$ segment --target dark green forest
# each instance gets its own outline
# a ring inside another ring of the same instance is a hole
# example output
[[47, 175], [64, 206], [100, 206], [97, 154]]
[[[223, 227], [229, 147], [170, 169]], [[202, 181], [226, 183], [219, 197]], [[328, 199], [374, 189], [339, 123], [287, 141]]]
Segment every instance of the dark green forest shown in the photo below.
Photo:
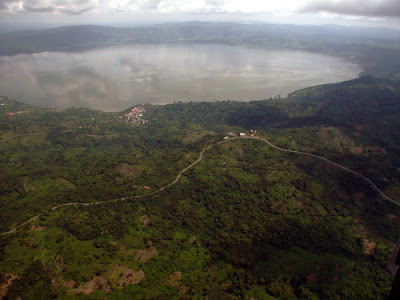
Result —
[[[317, 158], [280, 151], [256, 139], [224, 139], [230, 132], [251, 134], [251, 130], [279, 147], [319, 155], [366, 176], [391, 198], [400, 202], [400, 81], [366, 76], [346, 82], [312, 87], [292, 93], [286, 98], [247, 102], [220, 101], [210, 102], [181, 102], [165, 105], [145, 105], [144, 124], [131, 123], [125, 116], [131, 109], [115, 113], [76, 108], [57, 110], [34, 107], [4, 97], [0, 99], [0, 233], [0, 291], [6, 299], [49, 299], [53, 298], [128, 299], [386, 299], [393, 280], [386, 267], [392, 250], [400, 234], [400, 206], [385, 200], [362, 178]], [[174, 181], [180, 172], [198, 159], [201, 151], [212, 145], [204, 154], [201, 161], [185, 172], [175, 184], [161, 189]]]

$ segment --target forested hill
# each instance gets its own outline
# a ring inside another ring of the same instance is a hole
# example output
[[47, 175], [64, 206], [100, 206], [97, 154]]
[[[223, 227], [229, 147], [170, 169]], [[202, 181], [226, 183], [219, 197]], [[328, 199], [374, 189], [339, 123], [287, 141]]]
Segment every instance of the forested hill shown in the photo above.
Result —
[[275, 101], [273, 105], [292, 117], [302, 117], [319, 118], [331, 122], [340, 122], [350, 124], [357, 122], [366, 122], [399, 113], [400, 107], [400, 82], [387, 79], [376, 78], [371, 76], [363, 76], [356, 79], [336, 84], [329, 84], [305, 89], [290, 94], [288, 98], [281, 101]]
[[168, 111], [178, 108], [184, 113], [175, 116], [183, 121], [195, 120], [204, 124], [226, 124], [248, 128], [252, 127], [265, 128], [277, 127], [278, 128], [302, 126], [309, 124], [319, 124], [354, 125], [360, 122], [374, 122], [399, 115], [400, 109], [400, 81], [368, 76], [363, 76], [356, 79], [336, 84], [329, 84], [307, 88], [291, 93], [286, 99], [268, 99], [260, 101], [242, 102], [225, 101], [214, 103], [186, 103], [180, 102], [173, 105], [167, 105], [163, 108]]
[[286, 103], [294, 102], [301, 103], [307, 103], [319, 107], [311, 113], [302, 112], [300, 107], [292, 106], [294, 115], [304, 115], [324, 117], [345, 122], [368, 121], [368, 119], [380, 117], [398, 113], [399, 109], [400, 82], [387, 79], [380, 79], [369, 76], [364, 76], [357, 79], [337, 84], [325, 85], [320, 87], [310, 88], [291, 94]]
[[145, 105], [114, 113], [76, 108], [57, 110], [37, 108], [0, 96], [0, 231], [7, 234], [0, 236], [0, 284], [6, 299], [32, 299], [39, 295], [44, 298], [135, 299], [273, 299], [386, 299], [393, 279], [386, 269], [389, 256], [400, 233], [400, 208], [382, 198], [363, 178], [320, 159], [279, 150], [260, 140], [223, 138], [242, 132], [248, 135], [254, 133], [280, 147], [314, 154], [328, 159], [367, 177], [391, 198], [400, 201], [400, 110], [400, 82], [370, 77], [362, 77], [348, 82], [313, 87], [295, 92], [286, 99], [270, 99], [246, 103], [229, 101], [177, 103], [166, 105]]
[[391, 29], [347, 27], [323, 25], [318, 26], [304, 25], [261, 24], [219, 23], [207, 22], [188, 22], [184, 23], [170, 23], [154, 25], [123, 28], [87, 25], [83, 26], [69, 26], [38, 30], [30, 30], [0, 34], [0, 55], [13, 55], [23, 53], [34, 53], [46, 51], [81, 51], [94, 48], [125, 44], [148, 43], [183, 43], [187, 42], [206, 43], [213, 43], [278, 50], [285, 49], [307, 51], [342, 57], [347, 60], [359, 63], [367, 73], [373, 75], [399, 78], [398, 70], [400, 69], [400, 31]]

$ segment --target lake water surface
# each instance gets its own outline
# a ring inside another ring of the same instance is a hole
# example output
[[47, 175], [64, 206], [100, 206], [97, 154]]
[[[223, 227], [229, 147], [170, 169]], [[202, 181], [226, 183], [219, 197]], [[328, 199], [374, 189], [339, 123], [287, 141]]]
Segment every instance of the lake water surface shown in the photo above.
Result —
[[37, 54], [25, 54], [9, 57], [0, 57], [0, 94], [27, 103], [43, 106], [63, 108], [73, 106], [115, 111], [121, 110], [135, 104], [148, 103], [170, 103], [174, 101], [188, 101], [239, 100], [245, 101], [265, 99], [279, 95], [282, 97], [298, 89], [314, 85], [347, 80], [357, 77], [362, 70], [358, 65], [349, 63], [341, 59], [323, 55], [296, 51], [270, 51], [222, 45], [198, 44], [158, 44], [121, 46], [93, 50], [77, 53], [68, 53], [48, 52]]

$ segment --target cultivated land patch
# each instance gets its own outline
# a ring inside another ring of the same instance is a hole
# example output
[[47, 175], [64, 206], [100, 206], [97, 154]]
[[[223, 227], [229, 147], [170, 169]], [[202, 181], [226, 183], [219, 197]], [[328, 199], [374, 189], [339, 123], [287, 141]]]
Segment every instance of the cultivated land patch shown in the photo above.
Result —
[[142, 215], [144, 216], [140, 217], [140, 220], [143, 226], [145, 227], [149, 227], [151, 225], [151, 221], [148, 215]]
[[82, 293], [88, 295], [92, 293], [97, 290], [101, 290], [105, 294], [109, 293], [112, 289], [111, 285], [110, 284], [106, 278], [99, 276], [94, 276], [89, 282], [81, 284], [78, 288], [69, 290], [69, 293], [76, 294]]
[[168, 275], [165, 281], [165, 284], [168, 285], [175, 287], [179, 286], [182, 279], [182, 273], [179, 271], [172, 272], [174, 273]]
[[158, 250], [153, 246], [150, 246], [149, 248], [137, 250], [136, 253], [135, 260], [139, 262], [145, 262], [155, 257], [159, 254]]
[[132, 177], [140, 175], [143, 171], [140, 166], [123, 163], [123, 164], [118, 165], [117, 168], [118, 173], [124, 178]]
[[12, 273], [9, 273], [5, 275], [3, 280], [5, 281], [1, 284], [0, 285], [0, 299], [4, 299], [3, 298], [6, 294], [9, 287], [12, 283], [15, 280], [19, 278], [19, 277]]
[[373, 251], [376, 247], [376, 243], [368, 239], [364, 239], [364, 243], [363, 245], [364, 249], [363, 253], [368, 255], [372, 254]]
[[131, 285], [140, 283], [145, 276], [145, 273], [141, 270], [137, 271], [129, 268], [127, 267], [118, 267], [122, 269], [122, 271], [118, 285], [122, 287], [123, 286]]

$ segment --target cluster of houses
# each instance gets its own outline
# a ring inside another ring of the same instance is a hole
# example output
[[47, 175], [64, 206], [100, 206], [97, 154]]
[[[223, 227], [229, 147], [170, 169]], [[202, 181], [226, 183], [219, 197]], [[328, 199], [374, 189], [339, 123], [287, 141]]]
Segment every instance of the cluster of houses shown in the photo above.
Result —
[[[250, 136], [255, 136], [257, 132], [257, 130], [250, 130], [246, 133], [247, 132], [241, 132], [239, 133], [239, 137]], [[238, 137], [238, 135], [232, 132], [228, 132], [228, 135], [223, 138], [226, 139], [230, 139], [228, 138]]]
[[146, 111], [144, 107], [140, 105], [133, 107], [129, 113], [125, 114], [125, 116], [127, 119], [127, 121], [130, 121], [138, 124], [139, 125], [142, 123], [146, 123], [146, 120], [141, 119]]

